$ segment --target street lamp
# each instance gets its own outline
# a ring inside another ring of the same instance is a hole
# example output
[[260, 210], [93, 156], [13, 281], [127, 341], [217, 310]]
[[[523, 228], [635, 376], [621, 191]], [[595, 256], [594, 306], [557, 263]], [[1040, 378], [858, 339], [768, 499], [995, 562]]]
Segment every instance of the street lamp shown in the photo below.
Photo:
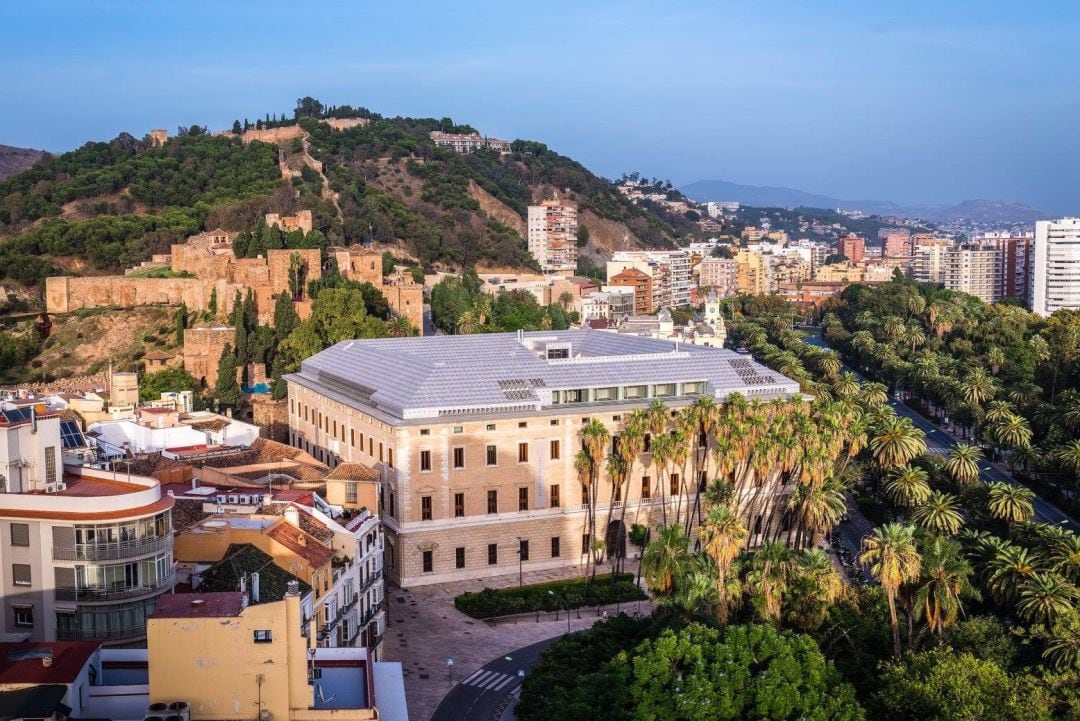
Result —
[[557, 598], [561, 605], [563, 605], [566, 611], [567, 625], [567, 634], [571, 634], [570, 611], [568, 605], [565, 601], [561, 595], [557, 594], [552, 590], [548, 590], [548, 594], [553, 596]]
[[447, 658], [448, 676], [448, 687], [452, 685], [452, 674], [454, 663], [454, 658]]

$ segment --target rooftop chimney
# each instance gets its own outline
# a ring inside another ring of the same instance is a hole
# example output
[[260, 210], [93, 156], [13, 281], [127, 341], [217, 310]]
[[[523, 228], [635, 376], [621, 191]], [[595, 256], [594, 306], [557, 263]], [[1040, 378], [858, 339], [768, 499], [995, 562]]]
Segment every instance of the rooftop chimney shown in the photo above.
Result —
[[299, 587], [299, 582], [296, 580], [290, 580], [287, 584], [287, 591], [286, 595], [293, 596], [300, 596]]

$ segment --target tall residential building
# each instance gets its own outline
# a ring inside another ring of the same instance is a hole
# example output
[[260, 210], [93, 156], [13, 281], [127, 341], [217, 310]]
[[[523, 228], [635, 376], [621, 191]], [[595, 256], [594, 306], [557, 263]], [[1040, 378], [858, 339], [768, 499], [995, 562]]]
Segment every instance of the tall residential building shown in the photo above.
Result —
[[758, 295], [767, 292], [768, 278], [762, 255], [746, 250], [740, 250], [735, 256], [736, 268], [736, 288], [738, 293], [753, 295]]
[[980, 246], [999, 250], [1001, 266], [1001, 285], [999, 296], [1003, 298], [1016, 298], [1027, 304], [1029, 300], [1034, 241], [1033, 234], [1016, 235], [1008, 233], [987, 233], [974, 239]]
[[703, 260], [697, 265], [698, 273], [698, 287], [703, 288], [710, 288], [714, 290], [717, 296], [721, 298], [733, 296], [737, 293], [738, 264], [735, 259], [710, 257]]
[[577, 265], [577, 236], [578, 224], [576, 207], [553, 200], [547, 200], [538, 205], [528, 207], [528, 249], [544, 273], [575, 273]]
[[683, 250], [668, 251], [652, 250], [616, 251], [607, 265], [608, 278], [611, 278], [627, 268], [637, 268], [652, 278], [653, 309], [668, 307], [682, 307], [690, 304], [690, 291], [692, 287], [692, 265], [689, 251]]
[[942, 285], [946, 289], [972, 294], [985, 302], [994, 302], [1002, 297], [1001, 251], [994, 248], [971, 245], [955, 246], [935, 243], [917, 246], [912, 265], [913, 278], [917, 281]]
[[912, 251], [910, 230], [905, 229], [892, 228], [879, 230], [879, 236], [882, 241], [883, 253], [883, 258], [898, 258], [910, 256]]
[[843, 236], [838, 239], [836, 248], [837, 252], [845, 257], [854, 265], [858, 265], [862, 263], [865, 257], [865, 240], [857, 235], [851, 234], [852, 235]]
[[[305, 360], [299, 372], [287, 376], [290, 441], [311, 453], [323, 449], [340, 459], [370, 466], [382, 476], [380, 512], [386, 535], [386, 575], [403, 586], [516, 573], [520, 564], [531, 570], [583, 564], [594, 546], [587, 529], [587, 492], [573, 466], [583, 424], [594, 419], [616, 433], [625, 415], [659, 400], [676, 410], [706, 396], [722, 403], [735, 391], [754, 401], [800, 395], [798, 384], [732, 351], [601, 331], [575, 330], [345, 341]], [[596, 488], [596, 508], [607, 508], [613, 501], [626, 511], [600, 531], [612, 553], [625, 552], [625, 530], [635, 523], [653, 522], [715, 476], [712, 458], [690, 484], [664, 474], [662, 487], [654, 466], [636, 463], [628, 483], [613, 500], [609, 483]], [[764, 510], [749, 522], [758, 537], [769, 524]], [[772, 504], [783, 513], [784, 501]]]
[[83, 443], [77, 424], [25, 407], [14, 411], [0, 411], [0, 584], [3, 605], [0, 633], [29, 633], [34, 640], [93, 640], [125, 645], [145, 637], [145, 620], [158, 597], [172, 589], [174, 581], [172, 517], [173, 498], [163, 495], [157, 479], [62, 465], [63, 450]]
[[1056, 221], [1038, 221], [1036, 225], [1031, 277], [1031, 311], [1046, 316], [1060, 309], [1080, 309], [1080, 217], [1067, 217]]

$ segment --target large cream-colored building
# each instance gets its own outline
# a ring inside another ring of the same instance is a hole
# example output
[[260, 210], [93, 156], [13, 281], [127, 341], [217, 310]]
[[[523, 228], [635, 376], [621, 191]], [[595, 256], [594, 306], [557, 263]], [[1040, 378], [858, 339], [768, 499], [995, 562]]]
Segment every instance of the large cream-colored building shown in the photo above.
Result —
[[[381, 475], [380, 510], [386, 533], [386, 573], [403, 586], [511, 573], [517, 571], [520, 551], [524, 568], [539, 569], [580, 564], [593, 540], [585, 536], [587, 498], [573, 465], [583, 423], [596, 418], [616, 433], [625, 415], [658, 399], [675, 409], [708, 395], [722, 401], [733, 391], [758, 400], [797, 395], [799, 385], [732, 351], [599, 331], [569, 331], [344, 341], [306, 360], [299, 372], [288, 376], [290, 442], [331, 465], [359, 461]], [[700, 479], [664, 478], [671, 488], [660, 488], [646, 453], [634, 467], [625, 499], [617, 499], [620, 510], [602, 539], [613, 551], [625, 542], [625, 528], [636, 522], [659, 521], [663, 507], [712, 476], [706, 467]], [[601, 483], [596, 500], [600, 525], [612, 501], [609, 483]]]

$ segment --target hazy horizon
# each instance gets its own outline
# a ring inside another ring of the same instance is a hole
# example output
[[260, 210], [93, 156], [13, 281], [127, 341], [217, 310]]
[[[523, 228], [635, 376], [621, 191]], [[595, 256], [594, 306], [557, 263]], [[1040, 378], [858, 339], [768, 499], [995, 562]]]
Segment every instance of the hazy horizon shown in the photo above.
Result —
[[10, 110], [0, 118], [0, 143], [59, 152], [126, 131], [134, 134], [196, 123], [223, 130], [235, 119], [291, 111], [298, 96], [311, 95], [328, 104], [362, 105], [384, 115], [450, 116], [495, 137], [535, 139], [609, 177], [635, 170], [683, 185], [702, 179], [787, 187], [843, 199], [889, 200], [902, 204], [947, 204], [975, 198], [1022, 202], [1053, 213], [1077, 212], [1079, 141], [1071, 126], [1078, 61], [1048, 38], [1067, 38], [1080, 23], [1080, 7], [1047, 4], [1017, 5], [1003, 2], [895, 3], [886, 8], [845, 1], [811, 6], [790, 2], [754, 3], [548, 3], [542, 13], [496, 3], [449, 6], [420, 1], [405, 8], [334, 1], [303, 12], [278, 0], [245, 7], [193, 2], [151, 8], [121, 0], [6, 3], [0, 17], [13, 32], [0, 53], [8, 72], [2, 88]]

